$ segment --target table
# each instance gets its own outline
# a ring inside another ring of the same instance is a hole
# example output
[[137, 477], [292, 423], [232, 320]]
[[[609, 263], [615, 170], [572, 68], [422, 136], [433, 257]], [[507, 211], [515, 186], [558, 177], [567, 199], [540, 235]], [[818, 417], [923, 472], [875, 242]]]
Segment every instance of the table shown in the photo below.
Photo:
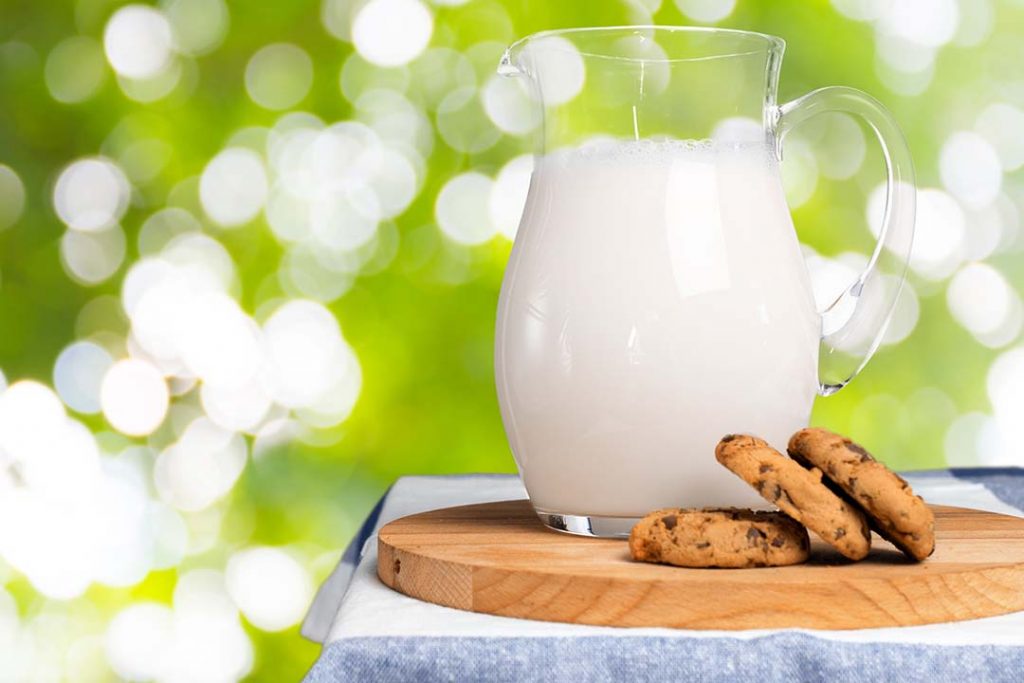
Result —
[[[302, 635], [325, 644], [323, 652], [305, 679], [311, 683], [334, 681], [472, 681], [707, 680], [711, 681], [838, 680], [991, 680], [1024, 681], [1024, 612], [973, 621], [915, 627], [837, 631], [798, 629], [729, 632], [664, 629], [627, 629], [529, 621], [464, 612], [417, 601], [390, 590], [376, 579], [376, 530], [386, 522], [408, 514], [446, 506], [526, 497], [519, 479], [511, 475], [468, 475], [436, 477], [401, 477], [381, 499], [327, 581], [321, 587], [303, 626]], [[1024, 469], [1002, 468], [945, 470], [905, 474], [915, 490], [931, 503], [962, 506], [1024, 516]]]

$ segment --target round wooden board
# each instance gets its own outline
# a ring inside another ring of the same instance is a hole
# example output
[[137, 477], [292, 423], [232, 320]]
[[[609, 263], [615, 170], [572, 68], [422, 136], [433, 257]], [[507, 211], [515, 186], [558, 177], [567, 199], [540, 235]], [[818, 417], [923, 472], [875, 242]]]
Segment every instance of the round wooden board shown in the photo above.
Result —
[[1024, 519], [967, 509], [935, 506], [937, 549], [925, 563], [912, 563], [877, 535], [868, 559], [852, 564], [812, 536], [812, 555], [808, 564], [775, 568], [729, 569], [691, 569], [632, 562], [625, 541], [577, 537], [548, 530], [539, 522], [526, 499], [435, 510], [399, 519], [384, 526], [379, 533], [378, 575], [386, 585], [409, 596], [459, 609], [518, 618], [600, 625], [732, 630], [789, 627], [844, 629], [901, 626], [972, 619], [1024, 610]]

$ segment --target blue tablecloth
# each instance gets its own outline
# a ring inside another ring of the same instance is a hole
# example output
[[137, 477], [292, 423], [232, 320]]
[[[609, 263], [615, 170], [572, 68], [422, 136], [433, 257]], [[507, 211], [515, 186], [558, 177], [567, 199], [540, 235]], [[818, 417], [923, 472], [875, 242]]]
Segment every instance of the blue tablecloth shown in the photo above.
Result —
[[[323, 653], [305, 678], [311, 683], [334, 681], [716, 681], [870, 680], [933, 681], [1024, 681], [1024, 613], [951, 624], [849, 631], [822, 631], [803, 629], [725, 632], [597, 627], [529, 621], [469, 613], [424, 603], [393, 592], [376, 579], [376, 530], [389, 520], [419, 511], [452, 505], [526, 497], [518, 478], [506, 475], [470, 475], [453, 477], [404, 477], [378, 503], [330, 578], [323, 584], [303, 627], [306, 636], [324, 643]], [[1024, 516], [1024, 469], [959, 469], [907, 474], [916, 491], [932, 503], [965, 506]]]

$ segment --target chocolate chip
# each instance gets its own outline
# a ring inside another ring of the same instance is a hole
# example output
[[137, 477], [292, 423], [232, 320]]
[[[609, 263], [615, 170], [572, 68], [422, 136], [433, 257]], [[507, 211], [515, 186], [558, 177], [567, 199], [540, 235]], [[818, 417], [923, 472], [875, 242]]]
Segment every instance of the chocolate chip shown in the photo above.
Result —
[[695, 547], [699, 549], [704, 549], [710, 547], [711, 543], [706, 541], [702, 542], [695, 543]]
[[848, 442], [846, 445], [847, 449], [860, 455], [861, 462], [865, 462], [874, 461], [873, 456], [861, 446], [852, 442]]
[[677, 526], [678, 519], [675, 515], [669, 515], [661, 518], [662, 522], [667, 530], [671, 530]]
[[772, 501], [774, 502], [779, 500], [783, 493], [782, 489], [780, 485], [776, 484], [772, 493]]
[[847, 533], [845, 528], [843, 527], [838, 527], [835, 533], [835, 539], [839, 539], [843, 538], [846, 534]]
[[776, 537], [771, 541], [771, 545], [777, 548], [781, 547], [786, 543], [782, 537]]
[[771, 465], [767, 464], [762, 464], [759, 468], [759, 473], [763, 474], [769, 472], [773, 471], [774, 469]]
[[400, 573], [401, 569], [401, 560], [396, 558], [394, 561], [393, 568], [393, 573], [397, 575], [398, 574]]
[[852, 477], [848, 480], [848, 484], [851, 489], [855, 489], [856, 488], [858, 479], [856, 477]]
[[729, 434], [721, 438], [721, 443], [727, 443], [732, 441], [736, 439], [737, 435], [733, 434]]
[[748, 529], [746, 536], [748, 544], [752, 546], [767, 538], [767, 535], [759, 529], [755, 527], [752, 527]]

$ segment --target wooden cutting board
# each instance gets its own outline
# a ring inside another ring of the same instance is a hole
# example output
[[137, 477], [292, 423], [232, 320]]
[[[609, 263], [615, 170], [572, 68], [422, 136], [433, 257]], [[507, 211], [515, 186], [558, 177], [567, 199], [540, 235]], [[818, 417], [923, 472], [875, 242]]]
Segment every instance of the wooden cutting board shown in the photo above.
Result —
[[1024, 519], [967, 509], [935, 506], [937, 549], [925, 563], [912, 563], [877, 535], [869, 558], [852, 564], [812, 536], [812, 555], [808, 564], [776, 568], [732, 569], [686, 569], [630, 561], [626, 541], [572, 536], [549, 530], [540, 523], [525, 499], [436, 510], [399, 519], [384, 526], [379, 533], [378, 575], [386, 585], [411, 597], [459, 609], [519, 618], [611, 626], [655, 626], [701, 629], [741, 629], [795, 627], [846, 629], [913, 625], [971, 619], [1024, 610]]

